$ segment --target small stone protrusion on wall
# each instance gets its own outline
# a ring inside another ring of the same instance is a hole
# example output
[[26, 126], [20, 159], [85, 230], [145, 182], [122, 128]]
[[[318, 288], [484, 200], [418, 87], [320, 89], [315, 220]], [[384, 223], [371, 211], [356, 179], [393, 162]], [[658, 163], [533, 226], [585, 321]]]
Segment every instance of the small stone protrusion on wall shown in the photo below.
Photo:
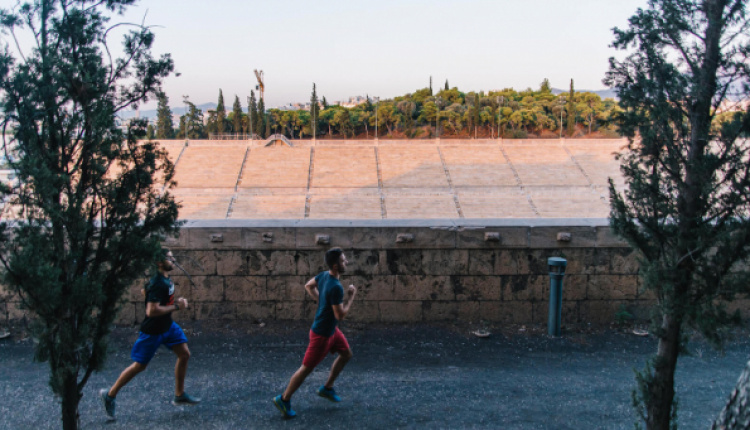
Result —
[[414, 240], [414, 235], [409, 233], [398, 233], [396, 239], [396, 243], [412, 243]]
[[315, 239], [316, 244], [321, 245], [329, 245], [330, 243], [330, 237], [329, 235], [321, 234], [316, 234]]
[[500, 243], [501, 241], [501, 237], [499, 232], [486, 232], [484, 236], [484, 240], [485, 242], [489, 242]]
[[274, 239], [274, 234], [271, 232], [265, 232], [263, 233], [262, 234], [262, 238], [263, 242], [270, 243], [272, 243]]
[[219, 243], [224, 242], [224, 239], [223, 234], [211, 234], [210, 237], [210, 241], [213, 243]]
[[557, 241], [560, 242], [570, 242], [572, 238], [572, 234], [569, 232], [558, 232], [557, 235]]

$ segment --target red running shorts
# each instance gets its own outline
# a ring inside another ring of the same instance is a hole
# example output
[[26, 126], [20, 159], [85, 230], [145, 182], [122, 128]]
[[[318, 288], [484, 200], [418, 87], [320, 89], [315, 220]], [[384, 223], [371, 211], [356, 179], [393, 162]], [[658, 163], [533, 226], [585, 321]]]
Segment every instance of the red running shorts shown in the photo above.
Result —
[[348, 350], [350, 348], [347, 339], [337, 326], [333, 335], [329, 337], [319, 335], [310, 330], [309, 336], [310, 340], [303, 361], [303, 365], [308, 368], [315, 368], [326, 356], [329, 352], [334, 353]]

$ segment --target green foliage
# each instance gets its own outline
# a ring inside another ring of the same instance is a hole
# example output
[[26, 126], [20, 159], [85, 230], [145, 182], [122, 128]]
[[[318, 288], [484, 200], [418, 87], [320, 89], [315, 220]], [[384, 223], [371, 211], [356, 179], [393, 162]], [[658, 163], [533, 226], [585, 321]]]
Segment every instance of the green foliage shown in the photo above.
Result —
[[634, 319], [633, 315], [628, 311], [624, 304], [620, 304], [617, 311], [614, 316], [615, 323], [620, 326], [624, 325]]
[[314, 82], [310, 101], [311, 105], [310, 114], [312, 118], [311, 127], [311, 134], [316, 137], [318, 128], [318, 122], [317, 122], [320, 117], [320, 108], [318, 99], [316, 91], [316, 85]]
[[226, 132], [226, 126], [225, 121], [226, 117], [226, 113], [224, 101], [223, 94], [222, 90], [220, 88], [216, 111], [216, 133], [222, 134]]
[[575, 102], [575, 98], [574, 83], [572, 78], [570, 84], [570, 89], [567, 101], [566, 111], [567, 115], [567, 132], [568, 136], [573, 136], [575, 131], [576, 115]]
[[736, 321], [736, 315], [729, 315], [724, 305], [738, 293], [748, 293], [747, 275], [739, 267], [750, 255], [750, 166], [747, 162], [750, 147], [740, 137], [750, 129], [750, 113], [745, 109], [717, 127], [715, 109], [731, 91], [747, 99], [750, 74], [746, 64], [746, 53], [750, 51], [750, 37], [747, 32], [746, 1], [694, 0], [655, 0], [632, 16], [628, 30], [615, 29], [615, 47], [631, 53], [622, 61], [611, 59], [605, 83], [617, 89], [622, 110], [615, 113], [615, 120], [630, 143], [621, 156], [622, 170], [628, 185], [627, 190], [617, 190], [610, 180], [611, 225], [641, 256], [640, 268], [644, 287], [652, 291], [657, 299], [653, 331], [659, 342], [657, 355], [638, 378], [638, 401], [642, 403], [642, 417], [649, 429], [667, 429], [674, 417], [674, 375], [679, 353], [686, 351], [685, 328], [695, 328], [718, 347], [722, 342], [723, 327]]
[[242, 118], [243, 115], [241, 106], [240, 101], [238, 96], [235, 96], [235, 100], [233, 105], [232, 118], [232, 129], [233, 133], [238, 134], [242, 132], [242, 127], [243, 123]]
[[155, 37], [147, 27], [137, 26], [124, 36], [123, 58], [111, 60], [104, 44], [110, 13], [124, 9], [132, 0], [62, 2], [53, 0], [38, 0], [1, 13], [3, 30], [18, 33], [28, 29], [35, 47], [21, 59], [14, 59], [7, 50], [0, 52], [0, 87], [3, 129], [14, 123], [14, 132], [4, 135], [6, 149], [13, 147], [19, 157], [10, 164], [19, 181], [9, 201], [24, 209], [18, 223], [0, 223], [0, 261], [4, 270], [2, 283], [18, 294], [24, 306], [34, 314], [35, 358], [49, 363], [51, 390], [62, 399], [62, 424], [65, 429], [78, 428], [78, 404], [91, 373], [102, 369], [107, 356], [107, 337], [118, 313], [120, 300], [138, 276], [148, 268], [165, 235], [177, 232], [177, 205], [169, 192], [162, 194], [162, 186], [173, 187], [173, 167], [165, 151], [152, 142], [137, 141], [146, 135], [146, 122], [134, 119], [124, 132], [116, 125], [116, 114], [158, 95], [162, 80], [174, 70], [169, 54], [155, 60], [149, 52]]
[[249, 101], [248, 114], [248, 119], [249, 123], [248, 125], [250, 134], [257, 134], [257, 125], [259, 121], [258, 114], [258, 107], [256, 101], [255, 94], [252, 89]]
[[156, 138], [161, 139], [170, 139], [174, 137], [174, 126], [172, 116], [172, 112], [169, 106], [169, 100], [164, 92], [160, 92], [157, 96], [158, 100], [156, 130]]

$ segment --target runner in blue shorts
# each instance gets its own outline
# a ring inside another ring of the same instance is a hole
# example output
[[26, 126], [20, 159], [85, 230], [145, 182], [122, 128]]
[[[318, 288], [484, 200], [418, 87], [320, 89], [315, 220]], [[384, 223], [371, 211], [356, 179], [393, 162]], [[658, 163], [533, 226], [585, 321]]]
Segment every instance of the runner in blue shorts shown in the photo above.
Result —
[[100, 390], [100, 395], [104, 404], [106, 414], [111, 419], [115, 419], [115, 399], [119, 391], [133, 378], [145, 369], [159, 347], [163, 344], [177, 355], [177, 360], [175, 368], [175, 396], [172, 402], [175, 406], [196, 404], [201, 401], [191, 396], [184, 391], [184, 382], [190, 353], [187, 343], [187, 339], [180, 326], [173, 321], [171, 317], [172, 312], [187, 309], [188, 303], [186, 299], [181, 297], [175, 301], [174, 292], [174, 283], [169, 277], [169, 273], [174, 267], [174, 257], [169, 249], [162, 249], [161, 257], [157, 263], [158, 274], [152, 278], [145, 291], [146, 316], [141, 325], [140, 334], [133, 347], [131, 353], [132, 364], [124, 370], [111, 388]]

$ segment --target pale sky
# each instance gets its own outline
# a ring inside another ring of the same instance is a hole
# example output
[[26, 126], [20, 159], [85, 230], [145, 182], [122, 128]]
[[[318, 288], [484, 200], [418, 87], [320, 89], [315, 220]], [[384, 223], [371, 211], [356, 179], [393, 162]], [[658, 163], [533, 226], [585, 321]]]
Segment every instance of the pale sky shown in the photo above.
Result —
[[[245, 110], [247, 97], [256, 84], [253, 69], [264, 70], [267, 107], [309, 101], [312, 83], [317, 83], [318, 94], [331, 102], [365, 94], [389, 99], [427, 86], [432, 75], [434, 88], [442, 87], [447, 79], [450, 85], [467, 92], [512, 87], [516, 89], [535, 88], [547, 77], [553, 87], [567, 89], [571, 78], [575, 80], [576, 89], [603, 90], [602, 80], [607, 69], [609, 56], [623, 56], [610, 47], [613, 27], [626, 27], [628, 18], [640, 7], [646, 7], [647, 0], [386, 0], [373, 1], [345, 0], [286, 0], [266, 1], [214, 0], [141, 0], [125, 14], [124, 20], [140, 22], [147, 10], [146, 24], [158, 25], [153, 53], [171, 53], [180, 76], [168, 78], [164, 87], [172, 106], [180, 106], [183, 94], [196, 104], [216, 102], [221, 87], [228, 110], [237, 94]], [[11, 6], [16, 0], [0, 0], [1, 7]], [[154, 108], [155, 103], [150, 103], [140, 109]]]

